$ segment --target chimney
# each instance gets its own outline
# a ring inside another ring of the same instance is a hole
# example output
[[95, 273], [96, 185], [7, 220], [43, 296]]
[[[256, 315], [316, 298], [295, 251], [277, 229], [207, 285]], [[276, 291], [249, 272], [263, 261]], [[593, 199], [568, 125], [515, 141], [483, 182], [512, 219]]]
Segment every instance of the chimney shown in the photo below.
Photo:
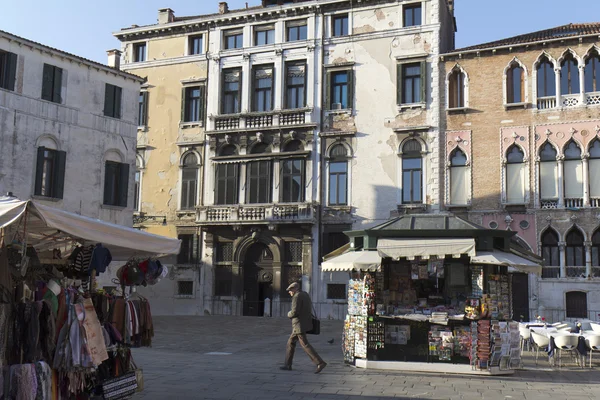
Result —
[[160, 24], [164, 24], [169, 23], [174, 21], [174, 12], [172, 9], [168, 8], [163, 8], [165, 9], [159, 9], [158, 12], [158, 23]]
[[454, 14], [454, 0], [447, 0], [449, 10], [452, 15]]
[[108, 66], [116, 69], [120, 69], [121, 50], [113, 49], [107, 51], [108, 59]]
[[219, 14], [225, 14], [229, 12], [228, 3], [226, 2], [219, 2]]

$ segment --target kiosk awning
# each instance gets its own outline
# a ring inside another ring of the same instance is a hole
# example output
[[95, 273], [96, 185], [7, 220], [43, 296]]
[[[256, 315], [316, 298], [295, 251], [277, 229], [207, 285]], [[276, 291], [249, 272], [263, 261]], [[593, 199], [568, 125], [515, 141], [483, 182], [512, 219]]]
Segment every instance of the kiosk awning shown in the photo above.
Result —
[[461, 239], [445, 239], [441, 238], [433, 239], [413, 239], [395, 238], [387, 239], [379, 238], [377, 248], [378, 252], [381, 257], [389, 257], [396, 260], [405, 257], [410, 260], [419, 257], [426, 259], [435, 256], [439, 258], [443, 258], [447, 255], [457, 258], [464, 254], [472, 257], [475, 256], [475, 242], [473, 238]]
[[495, 265], [506, 266], [510, 269], [513, 268], [518, 271], [540, 275], [542, 270], [542, 266], [517, 255], [498, 250], [494, 250], [493, 252], [478, 252], [477, 255], [471, 258], [471, 264]]
[[328, 271], [332, 272], [337, 271], [366, 270], [371, 271], [375, 271], [381, 266], [381, 258], [377, 251], [355, 251], [353, 252], [348, 252], [332, 258], [326, 261], [321, 264], [322, 271]]

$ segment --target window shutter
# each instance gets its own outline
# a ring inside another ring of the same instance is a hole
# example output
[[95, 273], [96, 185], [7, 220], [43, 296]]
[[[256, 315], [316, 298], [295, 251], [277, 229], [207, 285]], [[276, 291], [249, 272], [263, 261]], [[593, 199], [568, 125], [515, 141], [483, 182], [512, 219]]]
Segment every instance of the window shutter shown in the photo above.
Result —
[[54, 181], [56, 186], [53, 189], [52, 197], [56, 198], [61, 199], [63, 198], [64, 190], [65, 166], [66, 166], [66, 151], [56, 151], [57, 156]]
[[206, 89], [205, 85], [201, 85], [199, 86], [200, 94], [200, 100], [199, 98], [200, 104], [200, 115], [199, 117], [200, 121], [205, 122], [206, 110]]
[[53, 101], [60, 104], [62, 101], [61, 93], [62, 87], [62, 78], [63, 72], [62, 68], [54, 67], [54, 74], [53, 97]]
[[43, 68], [42, 91], [41, 96], [43, 100], [52, 101], [53, 90], [52, 89], [52, 85], [54, 77], [54, 67], [44, 63]]
[[16, 74], [17, 62], [17, 55], [13, 53], [7, 53], [7, 59], [6, 57], [7, 65], [5, 79], [5, 84], [4, 86], [7, 90], [14, 91], [15, 87]]
[[239, 74], [238, 93], [238, 109], [235, 111], [238, 113], [242, 112], [242, 97], [243, 77], [243, 73], [240, 69]]
[[105, 164], [105, 169], [104, 192], [104, 197], [103, 204], [111, 205], [110, 192], [111, 194], [111, 188], [113, 184], [112, 180], [113, 180], [115, 175], [114, 172], [114, 163], [106, 161]]
[[426, 61], [422, 61], [420, 64], [421, 80], [421, 102], [426, 103], [427, 103], [426, 97], [427, 93], [426, 89], [427, 85], [426, 76], [427, 78], [427, 65]]
[[41, 195], [42, 182], [43, 176], [43, 169], [44, 157], [45, 147], [38, 147], [37, 155], [36, 168], [36, 173], [34, 193], [36, 195]]
[[403, 87], [402, 82], [403, 84], [402, 69], [402, 64], [397, 64], [397, 104], [399, 105], [403, 103], [402, 94]]
[[186, 115], [186, 88], [184, 87], [182, 88], [181, 97], [181, 122], [185, 122], [187, 120]]
[[114, 115], [112, 115], [114, 107], [113, 100], [114, 102], [114, 86], [107, 83], [106, 85], [105, 83], [105, 96], [104, 111], [104, 115], [112, 117]]
[[347, 71], [348, 88], [347, 97], [347, 108], [349, 109], [353, 109], [354, 107], [353, 101], [354, 99], [354, 77], [353, 70], [351, 69]]
[[147, 91], [143, 92], [143, 121], [139, 121], [140, 125], [147, 126], [148, 122], [148, 118], [149, 100], [149, 94]]
[[331, 109], [331, 71], [327, 71], [325, 79], [326, 79], [325, 86], [325, 102], [324, 109], [327, 110]]
[[114, 89], [115, 93], [114, 106], [114, 118], [121, 118], [121, 110], [122, 92], [122, 88], [115, 85]]
[[129, 164], [121, 163], [118, 171], [120, 175], [118, 193], [118, 205], [122, 207], [127, 207], [128, 190], [129, 168], [130, 168]]

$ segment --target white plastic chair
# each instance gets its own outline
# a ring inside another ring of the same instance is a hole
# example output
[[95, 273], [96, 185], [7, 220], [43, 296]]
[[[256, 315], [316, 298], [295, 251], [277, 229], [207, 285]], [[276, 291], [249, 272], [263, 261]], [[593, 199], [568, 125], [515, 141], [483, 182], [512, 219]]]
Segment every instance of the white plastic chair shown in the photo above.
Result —
[[531, 332], [531, 338], [532, 338], [536, 348], [536, 355], [535, 362], [537, 366], [538, 362], [539, 352], [540, 348], [544, 349], [544, 351], [547, 351], [549, 344], [549, 338], [535, 332]]
[[519, 325], [519, 328], [521, 340], [521, 351], [525, 351], [524, 350], [526, 346], [528, 350], [529, 348], [529, 342], [531, 334], [531, 333], [530, 329], [524, 326]]
[[594, 332], [596, 332], [600, 334], [600, 324], [598, 323], [596, 323], [592, 322], [591, 324], [590, 322], [591, 328]]
[[600, 335], [596, 335], [598, 336], [588, 336], [586, 339], [586, 343], [589, 349], [590, 353], [589, 366], [592, 367], [592, 359], [593, 351], [600, 351]]
[[563, 367], [562, 366], [562, 352], [567, 351], [572, 353], [575, 351], [578, 344], [579, 336], [571, 335], [565, 335], [559, 336], [554, 337], [554, 342], [556, 347], [556, 351], [558, 351], [559, 364], [559, 368]]

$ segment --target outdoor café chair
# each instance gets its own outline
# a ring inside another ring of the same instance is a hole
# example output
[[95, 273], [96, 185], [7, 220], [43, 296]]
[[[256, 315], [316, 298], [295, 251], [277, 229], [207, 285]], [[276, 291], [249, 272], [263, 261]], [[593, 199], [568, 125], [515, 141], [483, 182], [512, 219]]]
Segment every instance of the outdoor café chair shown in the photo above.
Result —
[[588, 347], [590, 350], [590, 357], [589, 364], [591, 369], [592, 365], [592, 359], [593, 351], [600, 351], [600, 335], [597, 335], [593, 336], [588, 336], [586, 339], [586, 343]]
[[539, 351], [541, 347], [544, 351], [547, 351], [549, 344], [549, 338], [535, 332], [531, 332], [531, 337], [533, 340], [536, 350], [536, 356], [535, 361], [536, 359], [536, 366], [538, 363], [538, 361]]
[[556, 351], [558, 351], [559, 367], [560, 369], [562, 366], [562, 351], [569, 351], [573, 356], [573, 352], [575, 352], [578, 344], [579, 336], [575, 335], [562, 335], [554, 337], [554, 342], [556, 346]]
[[526, 346], [529, 350], [529, 344], [531, 333], [530, 329], [524, 326], [519, 325], [519, 328], [521, 340], [521, 351], [525, 351], [524, 350]]

